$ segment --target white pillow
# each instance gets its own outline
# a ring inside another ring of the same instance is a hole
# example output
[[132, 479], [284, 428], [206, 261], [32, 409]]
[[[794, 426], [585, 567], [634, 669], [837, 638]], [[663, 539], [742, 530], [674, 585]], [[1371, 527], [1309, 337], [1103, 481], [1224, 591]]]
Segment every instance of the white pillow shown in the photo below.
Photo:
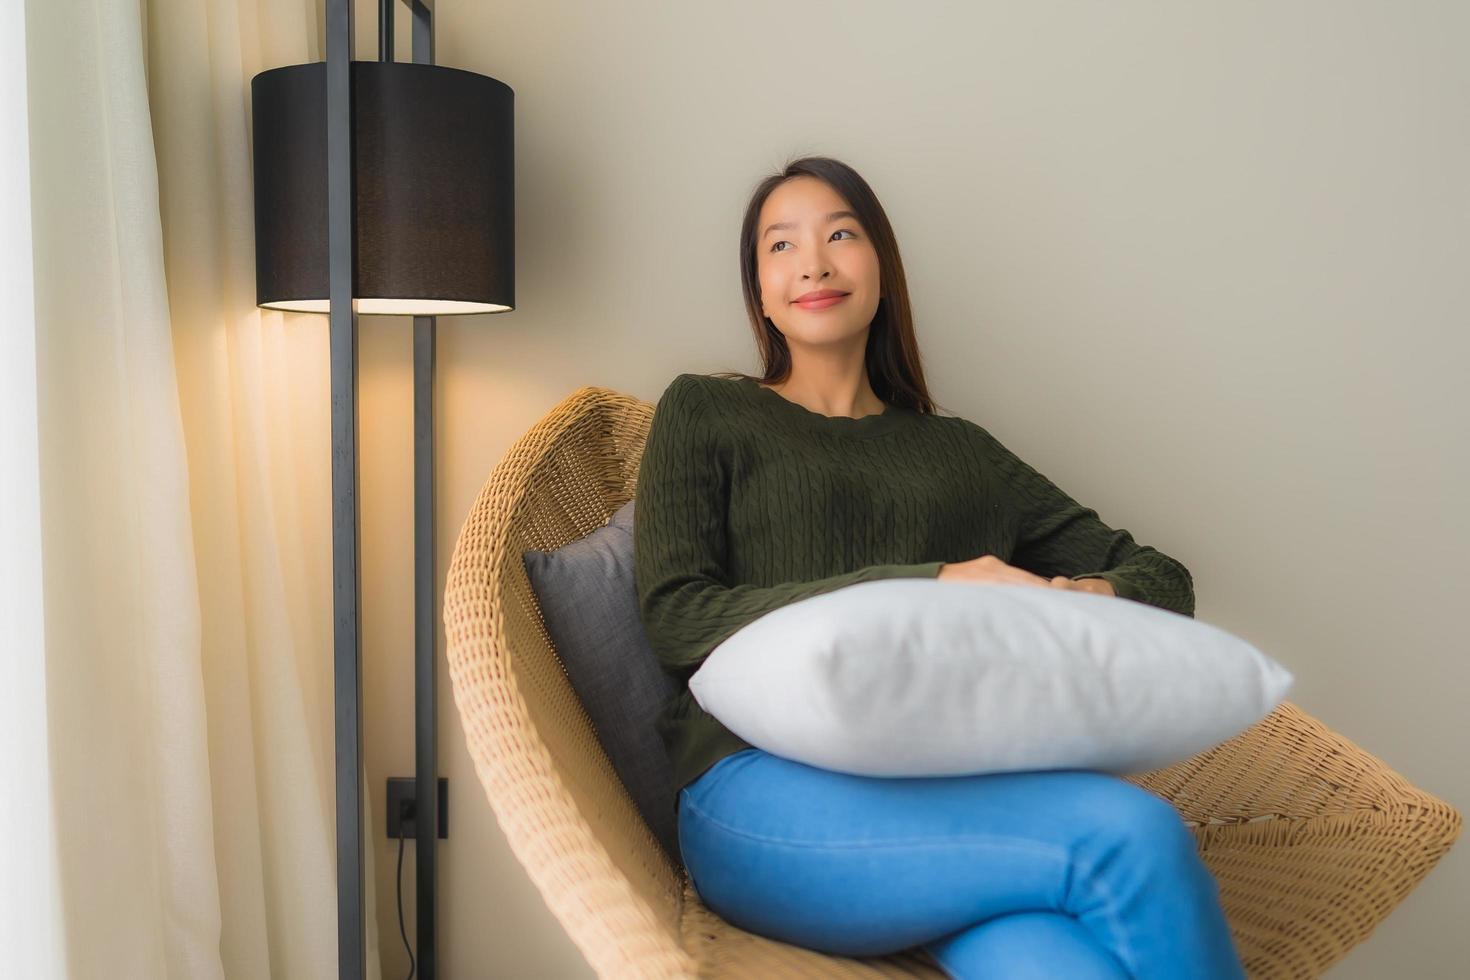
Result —
[[1293, 674], [1249, 643], [1213, 625], [1133, 600], [1047, 587], [925, 579], [885, 579], [859, 583], [783, 606], [744, 626], [716, 647], [688, 682], [695, 701], [737, 735], [769, 753], [830, 770], [868, 776], [960, 775], [1023, 770], [1086, 769], [1116, 774], [1144, 773], [1190, 758], [1255, 724], [1271, 712], [1293, 684]]

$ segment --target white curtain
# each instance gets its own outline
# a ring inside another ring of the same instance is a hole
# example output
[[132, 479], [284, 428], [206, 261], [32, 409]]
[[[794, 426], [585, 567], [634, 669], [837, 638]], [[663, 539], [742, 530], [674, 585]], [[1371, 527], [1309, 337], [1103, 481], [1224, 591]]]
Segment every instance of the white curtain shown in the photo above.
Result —
[[9, 795], [9, 805], [0, 808], [0, 953], [16, 976], [45, 978], [65, 975], [53, 794], [46, 751], [47, 721], [42, 580], [40, 464], [38, 441], [35, 310], [32, 260], [24, 7], [0, 3], [0, 310], [0, 429], [0, 631], [0, 783]]
[[[327, 318], [263, 312], [255, 307], [248, 82], [260, 69], [324, 58], [317, 1], [296, 0], [25, 0], [23, 102], [15, 99], [18, 25], [5, 23], [4, 102], [28, 112], [29, 164], [3, 170], [6, 252], [0, 505], [4, 506], [5, 699], [7, 768], [26, 788], [23, 814], [7, 813], [0, 896], [7, 972], [17, 952], [36, 959], [23, 976], [194, 978], [323, 978], [337, 974]], [[379, 976], [371, 847], [364, 848], [368, 975]], [[29, 203], [30, 248], [17, 229]], [[12, 258], [17, 248], [32, 261], [24, 275]]]

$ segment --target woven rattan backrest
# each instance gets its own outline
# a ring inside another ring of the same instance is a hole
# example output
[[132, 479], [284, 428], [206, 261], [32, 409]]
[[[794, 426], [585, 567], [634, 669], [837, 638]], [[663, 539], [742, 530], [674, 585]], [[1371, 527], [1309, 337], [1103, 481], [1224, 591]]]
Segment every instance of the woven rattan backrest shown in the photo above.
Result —
[[604, 388], [585, 387], [573, 393], [507, 450], [481, 491], [460, 532], [446, 583], [444, 609], [449, 666], [456, 702], [480, 779], [512, 848], [578, 944], [587, 947], [598, 933], [645, 936], [649, 947], [638, 956], [646, 968], [650, 957], [687, 968], [678, 944], [681, 888], [680, 872], [666, 856], [621, 783], [571, 685], [547, 633], [521, 557], [525, 549], [553, 550], [593, 531], [635, 494], [636, 478], [654, 405]]

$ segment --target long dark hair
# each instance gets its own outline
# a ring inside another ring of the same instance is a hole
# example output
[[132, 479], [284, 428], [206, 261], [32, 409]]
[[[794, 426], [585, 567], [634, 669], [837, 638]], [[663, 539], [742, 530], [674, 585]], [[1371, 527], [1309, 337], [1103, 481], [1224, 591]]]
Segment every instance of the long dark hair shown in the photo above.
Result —
[[933, 415], [938, 407], [928, 392], [914, 331], [905, 275], [898, 245], [888, 217], [869, 185], [853, 168], [838, 160], [822, 156], [807, 156], [792, 161], [758, 183], [747, 206], [740, 233], [740, 267], [744, 300], [763, 366], [763, 377], [756, 378], [737, 371], [716, 372], [712, 376], [751, 379], [766, 384], [782, 383], [790, 375], [791, 358], [786, 339], [762, 312], [756, 254], [759, 216], [767, 197], [783, 182], [804, 175], [821, 180], [846, 200], [873, 243], [879, 262], [881, 292], [865, 347], [865, 366], [874, 395], [886, 403]]

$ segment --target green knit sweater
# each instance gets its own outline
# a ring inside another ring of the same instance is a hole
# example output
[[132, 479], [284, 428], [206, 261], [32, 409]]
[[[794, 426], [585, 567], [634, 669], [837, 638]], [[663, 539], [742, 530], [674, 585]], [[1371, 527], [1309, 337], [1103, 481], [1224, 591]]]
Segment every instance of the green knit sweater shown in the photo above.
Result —
[[722, 758], [750, 746], [700, 707], [686, 682], [718, 644], [752, 620], [790, 603], [866, 580], [937, 576], [941, 565], [990, 554], [1041, 576], [1104, 577], [1120, 597], [1194, 616], [1192, 576], [1181, 562], [1109, 526], [1008, 450], [987, 430], [963, 418], [925, 414], [894, 406], [863, 418], [831, 417], [814, 412], [755, 382], [685, 373], [675, 378], [658, 400], [641, 463], [636, 493], [635, 576], [642, 621], [660, 664], [683, 688], [663, 709], [656, 724], [673, 764], [677, 792]]

